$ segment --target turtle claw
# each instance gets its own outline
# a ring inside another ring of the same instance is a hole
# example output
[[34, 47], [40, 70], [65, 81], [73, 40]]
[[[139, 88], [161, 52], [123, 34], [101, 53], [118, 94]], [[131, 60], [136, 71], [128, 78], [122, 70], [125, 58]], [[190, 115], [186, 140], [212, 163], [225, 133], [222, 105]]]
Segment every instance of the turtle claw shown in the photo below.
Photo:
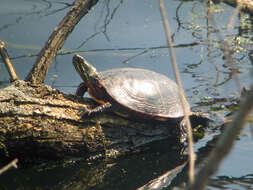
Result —
[[90, 111], [86, 110], [84, 111], [83, 111], [81, 115], [81, 119], [85, 119], [85, 118], [89, 117], [90, 113]]
[[92, 111], [85, 109], [87, 110], [83, 110], [81, 114], [81, 119], [86, 119], [92, 116]]
[[78, 112], [78, 116], [81, 118], [79, 119], [87, 119], [89, 116], [90, 118], [91, 112], [89, 109], [85, 108], [86, 109], [81, 109], [79, 113]]
[[108, 102], [104, 104], [96, 107], [92, 109], [87, 109], [83, 110], [82, 115], [81, 113], [81, 118], [84, 119], [96, 116], [104, 112], [108, 112], [111, 111], [111, 107], [112, 107], [110, 103]]

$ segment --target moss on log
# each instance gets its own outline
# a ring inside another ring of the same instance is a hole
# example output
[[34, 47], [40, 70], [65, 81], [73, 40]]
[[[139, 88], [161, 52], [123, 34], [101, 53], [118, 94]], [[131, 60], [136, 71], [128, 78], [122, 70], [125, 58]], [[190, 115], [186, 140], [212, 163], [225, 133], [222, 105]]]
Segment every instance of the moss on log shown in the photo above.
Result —
[[118, 156], [148, 143], [173, 136], [174, 126], [168, 126], [168, 124], [150, 124], [132, 121], [121, 118], [113, 114], [102, 114], [98, 117], [84, 120], [80, 120], [80, 110], [86, 106], [91, 107], [96, 104], [90, 99], [62, 93], [57, 90], [45, 85], [35, 85], [24, 81], [18, 80], [8, 87], [0, 90], [0, 159], [11, 158], [17, 157], [22, 160], [33, 159], [63, 159], [71, 156], [89, 158], [92, 154], [95, 158], [102, 155], [107, 156]]

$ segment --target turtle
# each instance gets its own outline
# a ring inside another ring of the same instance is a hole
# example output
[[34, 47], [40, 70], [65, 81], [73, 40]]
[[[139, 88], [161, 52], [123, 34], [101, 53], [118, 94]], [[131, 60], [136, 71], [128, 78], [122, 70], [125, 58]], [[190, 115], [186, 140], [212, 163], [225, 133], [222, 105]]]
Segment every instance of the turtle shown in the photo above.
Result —
[[[113, 112], [120, 116], [129, 118], [130, 119], [157, 121], [166, 121], [170, 123], [176, 123], [179, 127], [180, 137], [180, 141], [185, 141], [186, 134], [186, 126], [184, 116], [184, 112], [179, 95], [179, 88], [177, 84], [166, 76], [149, 70], [138, 68], [123, 68], [113, 69], [101, 72], [97, 72], [96, 68], [89, 64], [81, 55], [75, 54], [72, 60], [73, 64], [83, 81], [76, 90], [76, 96], [83, 96], [86, 91], [92, 98], [100, 105], [92, 109], [86, 109], [81, 118], [91, 117], [103, 112]], [[190, 112], [190, 105], [184, 97], [186, 107], [186, 111]]]

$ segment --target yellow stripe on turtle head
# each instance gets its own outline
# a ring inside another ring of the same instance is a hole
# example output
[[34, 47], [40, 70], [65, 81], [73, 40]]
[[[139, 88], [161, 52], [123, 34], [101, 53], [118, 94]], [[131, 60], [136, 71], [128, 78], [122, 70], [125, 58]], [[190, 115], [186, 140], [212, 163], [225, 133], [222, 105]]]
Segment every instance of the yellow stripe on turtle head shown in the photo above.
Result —
[[96, 68], [91, 65], [81, 56], [76, 54], [76, 55], [73, 56], [73, 58], [72, 62], [76, 70], [79, 74], [80, 76], [83, 80], [84, 81], [89, 81], [90, 76], [96, 76], [97, 74]]

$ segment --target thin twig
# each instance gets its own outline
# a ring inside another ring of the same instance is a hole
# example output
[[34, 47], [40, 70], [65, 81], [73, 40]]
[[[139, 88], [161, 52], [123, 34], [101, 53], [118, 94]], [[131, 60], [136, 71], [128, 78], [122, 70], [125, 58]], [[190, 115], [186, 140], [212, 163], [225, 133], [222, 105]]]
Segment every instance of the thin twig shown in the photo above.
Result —
[[18, 78], [18, 77], [12, 64], [9, 58], [5, 47], [5, 43], [2, 41], [0, 41], [0, 53], [2, 57], [6, 67], [9, 73], [10, 77], [10, 81], [12, 82], [19, 79]]
[[160, 4], [160, 9], [163, 20], [164, 27], [166, 35], [169, 48], [169, 50], [172, 62], [174, 74], [175, 74], [176, 81], [179, 87], [180, 100], [182, 104], [186, 122], [188, 134], [188, 138], [189, 156], [189, 182], [192, 183], [194, 182], [194, 164], [195, 158], [193, 146], [193, 139], [192, 135], [191, 126], [189, 118], [189, 112], [188, 112], [184, 96], [184, 94], [181, 81], [179, 72], [177, 67], [175, 55], [171, 38], [169, 26], [168, 22], [166, 18], [163, 2], [163, 0], [160, 0], [159, 6]]
[[[221, 49], [224, 53], [225, 61], [230, 68], [231, 68], [234, 80], [235, 80], [237, 88], [239, 93], [241, 92], [241, 87], [237, 73], [235, 68], [234, 67], [234, 62], [232, 56], [234, 52], [229, 48], [232, 47], [232, 40], [227, 40], [225, 41], [223, 37], [220, 33], [216, 33], [217, 38], [218, 36], [219, 41], [223, 42], [221, 46]], [[236, 8], [232, 13], [232, 15], [228, 24], [227, 25], [227, 32], [230, 36], [232, 34], [232, 30], [234, 25], [236, 16], [237, 16], [241, 9], [240, 3], [238, 1], [238, 5]], [[209, 16], [209, 20], [212, 21], [213, 25], [216, 25], [213, 17], [210, 13]], [[210, 1], [211, 0], [209, 0], [203, 1], [207, 4], [205, 5], [208, 6], [208, 1]]]
[[2, 168], [0, 170], [0, 175], [12, 167], [17, 168], [17, 165], [18, 159], [16, 158], [13, 160], [8, 164]]

